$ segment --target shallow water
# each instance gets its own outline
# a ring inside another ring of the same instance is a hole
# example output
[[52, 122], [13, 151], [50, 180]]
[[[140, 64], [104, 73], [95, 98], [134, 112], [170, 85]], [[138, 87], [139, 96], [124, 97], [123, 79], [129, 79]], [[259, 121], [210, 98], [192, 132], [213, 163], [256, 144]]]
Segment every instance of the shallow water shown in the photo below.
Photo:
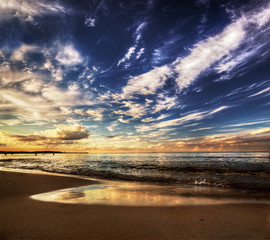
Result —
[[250, 195], [246, 195], [242, 192], [232, 190], [228, 190], [218, 188], [181, 186], [163, 186], [130, 182], [121, 182], [106, 181], [96, 185], [85, 186], [60, 190], [36, 195], [32, 196], [31, 198], [36, 200], [72, 204], [87, 204], [123, 206], [167, 206], [190, 205], [200, 205], [232, 203], [250, 203], [257, 202], [270, 204], [270, 200], [260, 198], [258, 199], [254, 196]]

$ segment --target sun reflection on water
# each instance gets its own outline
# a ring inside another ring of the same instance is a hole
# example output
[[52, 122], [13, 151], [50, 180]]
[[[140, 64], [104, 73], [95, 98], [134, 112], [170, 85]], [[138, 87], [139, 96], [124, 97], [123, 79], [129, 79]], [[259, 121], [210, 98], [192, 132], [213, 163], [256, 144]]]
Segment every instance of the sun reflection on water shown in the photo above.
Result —
[[43, 201], [77, 204], [115, 205], [126, 206], [167, 206], [188, 205], [211, 204], [219, 204], [231, 202], [239, 202], [245, 201], [231, 191], [229, 193], [227, 190], [199, 187], [186, 187], [164, 186], [141, 184], [126, 182], [109, 182], [109, 181], [102, 184], [85, 186], [76, 188], [65, 189], [61, 190], [32, 196], [32, 199]]

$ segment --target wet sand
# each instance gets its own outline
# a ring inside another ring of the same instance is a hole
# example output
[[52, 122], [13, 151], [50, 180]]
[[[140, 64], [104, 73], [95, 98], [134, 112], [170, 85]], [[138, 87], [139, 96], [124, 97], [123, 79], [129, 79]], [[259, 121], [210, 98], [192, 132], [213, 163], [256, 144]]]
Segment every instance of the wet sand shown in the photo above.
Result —
[[60, 176], [31, 174], [0, 171], [0, 239], [112, 239], [216, 239], [270, 239], [270, 205], [264, 204], [237, 204], [181, 206], [167, 207], [139, 207], [66, 204], [36, 201], [30, 198], [31, 195], [66, 188], [92, 184], [96, 182], [82, 179]]

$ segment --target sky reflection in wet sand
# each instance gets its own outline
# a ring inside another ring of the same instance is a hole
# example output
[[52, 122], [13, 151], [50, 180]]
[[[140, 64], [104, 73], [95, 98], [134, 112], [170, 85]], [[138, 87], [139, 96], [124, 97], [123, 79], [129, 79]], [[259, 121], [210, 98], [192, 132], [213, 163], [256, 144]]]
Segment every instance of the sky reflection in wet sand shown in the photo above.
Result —
[[213, 188], [181, 186], [182, 187], [172, 186], [164, 186], [141, 184], [126, 182], [114, 183], [116, 182], [108, 182], [98, 185], [92, 185], [75, 188], [71, 188], [35, 195], [30, 198], [42, 201], [76, 204], [116, 205], [123, 206], [166, 206], [189, 205], [211, 204], [234, 203], [255, 201], [256, 200], [255, 196], [249, 199], [244, 199], [241, 195], [241, 191], [237, 191]]

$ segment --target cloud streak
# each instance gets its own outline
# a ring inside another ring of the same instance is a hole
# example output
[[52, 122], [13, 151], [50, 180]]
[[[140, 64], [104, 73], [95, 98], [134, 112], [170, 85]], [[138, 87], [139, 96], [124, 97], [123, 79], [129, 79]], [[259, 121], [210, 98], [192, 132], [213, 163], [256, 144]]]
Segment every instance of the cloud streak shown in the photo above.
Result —
[[[225, 4], [209, 1], [197, 1], [192, 4], [164, 1], [158, 3], [154, 6], [152, 0], [146, 2], [140, 1], [125, 2], [121, 1], [58, 1], [2, 0], [0, 4], [1, 33], [0, 44], [0, 124], [1, 132], [6, 132], [5, 146], [0, 148], [24, 146], [44, 146], [57, 148], [57, 144], [74, 144], [74, 148], [115, 149], [114, 145], [122, 149], [159, 149], [165, 151], [167, 146], [192, 150], [198, 149], [205, 144], [205, 148], [222, 149], [222, 144], [229, 149], [229, 145], [235, 143], [242, 147], [256, 144], [252, 140], [267, 141], [268, 126], [270, 82], [267, 77], [269, 73], [267, 66], [270, 55], [270, 6], [267, 1], [247, 3], [229, 1]], [[244, 129], [249, 129], [249, 133], [240, 132]], [[210, 137], [209, 133], [221, 133]]]
[[123, 63], [129, 60], [130, 60], [131, 57], [134, 53], [136, 49], [136, 46], [131, 46], [133, 47], [130, 47], [125, 55], [122, 59], [120, 59], [117, 65], [118, 66]]
[[247, 132], [238, 132], [234, 134], [233, 133], [221, 134], [215, 134], [189, 138], [173, 139], [163, 143], [158, 148], [165, 149], [169, 152], [190, 151], [198, 152], [203, 151], [215, 152], [234, 151], [259, 151], [257, 150], [266, 151], [270, 146], [270, 139], [269, 128], [263, 128]]
[[179, 76], [176, 79], [177, 84], [181, 90], [189, 86], [198, 76], [201, 73], [208, 68], [214, 63], [230, 52], [232, 50], [239, 46], [239, 45], [244, 38], [245, 34], [241, 20], [238, 21], [226, 27], [224, 31], [216, 36], [210, 38], [197, 44], [192, 50], [190, 55], [183, 59], [178, 59], [175, 63], [175, 69]]
[[182, 117], [170, 120], [158, 122], [159, 123], [151, 123], [147, 125], [142, 125], [135, 127], [138, 133], [152, 131], [157, 129], [173, 127], [182, 125], [189, 122], [199, 121], [204, 119], [210, 117], [218, 112], [219, 112], [228, 108], [230, 107], [226, 106], [223, 106], [221, 107], [220, 107], [210, 111], [197, 111], [199, 112], [190, 113]]
[[20, 135], [8, 134], [4, 133], [4, 136], [8, 138], [15, 139], [17, 140], [15, 141], [22, 142], [32, 144], [55, 144], [57, 140], [59, 144], [63, 144], [75, 141], [86, 139], [90, 136], [90, 131], [88, 131], [85, 127], [78, 125], [57, 125], [56, 129], [43, 131], [41, 136], [37, 134], [31, 135]]
[[[264, 30], [263, 29], [270, 20], [270, 5], [266, 5], [258, 11], [254, 13], [247, 13], [229, 25], [220, 33], [197, 43], [191, 50], [189, 55], [183, 58], [177, 58], [172, 64], [157, 68], [154, 69], [148, 72], [137, 76], [130, 79], [125, 87], [123, 87], [123, 92], [126, 94], [154, 94], [157, 89], [162, 87], [168, 78], [176, 75], [175, 79], [180, 91], [186, 88], [194, 82], [198, 77], [202, 73], [214, 65], [221, 61], [217, 67], [216, 65], [216, 71], [220, 73], [232, 69], [244, 61], [250, 56], [252, 56], [258, 51], [255, 49], [249, 50], [247, 49], [238, 57], [233, 54], [233, 52], [244, 44], [249, 42], [246, 37], [251, 37], [249, 33], [249, 28], [255, 25], [255, 29], [259, 32]], [[142, 88], [144, 90], [134, 90], [136, 89]], [[152, 83], [152, 87], [146, 87], [150, 85]], [[149, 88], [149, 92], [145, 90]], [[150, 84], [150, 77], [152, 81]]]
[[162, 87], [166, 81], [172, 74], [172, 70], [167, 66], [162, 66], [164, 67], [156, 68], [148, 72], [138, 76], [131, 78], [127, 83], [127, 85], [122, 88], [123, 93], [126, 97], [131, 96], [135, 94], [139, 94], [143, 95], [154, 94], [158, 88]]
[[36, 1], [26, 0], [22, 1], [18, 0], [1, 0], [0, 5], [0, 10], [1, 14], [5, 16], [8, 14], [10, 14], [17, 17], [23, 17], [27, 20], [32, 20], [32, 16], [33, 17], [44, 14], [55, 14], [61, 12], [66, 12], [66, 11], [65, 7], [56, 2], [50, 1]]

